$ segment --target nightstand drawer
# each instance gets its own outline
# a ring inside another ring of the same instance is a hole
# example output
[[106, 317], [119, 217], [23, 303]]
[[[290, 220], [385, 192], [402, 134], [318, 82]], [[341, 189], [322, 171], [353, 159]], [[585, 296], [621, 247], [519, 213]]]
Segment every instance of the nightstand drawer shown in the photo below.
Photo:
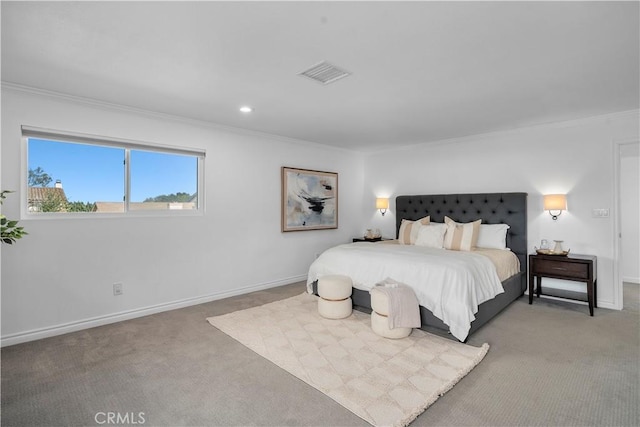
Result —
[[547, 274], [557, 276], [565, 276], [571, 278], [577, 278], [588, 279], [589, 277], [588, 265], [583, 263], [576, 263], [558, 260], [556, 261], [545, 259], [539, 259], [534, 262], [534, 266], [532, 266], [534, 273]]

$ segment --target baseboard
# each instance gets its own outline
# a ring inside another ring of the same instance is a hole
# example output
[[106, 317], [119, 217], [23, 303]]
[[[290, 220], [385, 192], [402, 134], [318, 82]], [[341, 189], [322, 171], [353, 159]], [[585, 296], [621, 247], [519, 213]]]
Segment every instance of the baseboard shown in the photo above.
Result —
[[622, 280], [625, 283], [640, 284], [640, 277], [623, 277]]
[[82, 320], [8, 335], [0, 338], [0, 347], [8, 346], [91, 328], [149, 315], [161, 312], [173, 310], [252, 292], [295, 283], [301, 281], [306, 281], [306, 274], [275, 281], [257, 284], [229, 291], [184, 299], [156, 305], [116, 313], [108, 315], [95, 317]]

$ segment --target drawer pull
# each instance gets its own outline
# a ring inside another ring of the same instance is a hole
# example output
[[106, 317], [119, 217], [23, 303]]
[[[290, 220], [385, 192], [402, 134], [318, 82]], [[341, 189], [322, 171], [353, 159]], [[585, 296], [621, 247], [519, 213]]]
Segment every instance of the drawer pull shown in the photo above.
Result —
[[552, 267], [553, 270], [567, 271], [567, 268], [557, 267]]

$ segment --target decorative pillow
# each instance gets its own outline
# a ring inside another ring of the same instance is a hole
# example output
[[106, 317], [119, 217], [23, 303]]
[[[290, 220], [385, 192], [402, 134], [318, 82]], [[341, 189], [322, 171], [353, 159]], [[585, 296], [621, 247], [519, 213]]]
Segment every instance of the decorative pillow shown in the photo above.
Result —
[[412, 221], [404, 219], [402, 220], [399, 231], [398, 238], [399, 243], [409, 245], [415, 244], [420, 226], [425, 225], [429, 225], [430, 221], [430, 216], [428, 216], [423, 218], [416, 221]]
[[506, 238], [507, 232], [510, 226], [506, 224], [481, 224], [480, 227], [477, 243], [477, 247], [481, 248], [500, 249], [508, 249], [506, 243]]
[[419, 227], [418, 235], [415, 244], [417, 246], [422, 246], [434, 248], [443, 248], [444, 237], [447, 229], [447, 225], [440, 223], [430, 223], [430, 225], [422, 226]]
[[447, 225], [447, 229], [444, 240], [444, 248], [446, 249], [464, 251], [469, 251], [477, 245], [479, 231], [481, 220], [468, 223], [457, 223], [445, 215], [445, 224]]

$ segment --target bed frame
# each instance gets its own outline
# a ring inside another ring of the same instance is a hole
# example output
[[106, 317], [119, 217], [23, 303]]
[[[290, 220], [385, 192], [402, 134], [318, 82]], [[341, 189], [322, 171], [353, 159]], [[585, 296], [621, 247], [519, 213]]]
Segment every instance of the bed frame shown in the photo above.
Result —
[[[527, 284], [527, 193], [483, 193], [477, 194], [413, 195], [397, 196], [396, 201], [396, 237], [399, 230], [402, 219], [417, 220], [429, 215], [432, 222], [444, 222], [444, 215], [458, 222], [468, 222], [481, 219], [484, 224], [507, 223], [510, 227], [507, 234], [507, 246], [518, 256], [520, 263], [520, 273], [504, 281], [503, 285], [505, 292], [492, 299], [481, 304], [469, 332], [469, 336], [494, 317], [515, 300], [524, 294]], [[447, 326], [429, 310], [421, 306], [420, 310], [422, 325], [421, 329], [441, 335], [451, 337]], [[354, 288], [352, 297], [355, 310], [371, 313], [370, 293]]]

